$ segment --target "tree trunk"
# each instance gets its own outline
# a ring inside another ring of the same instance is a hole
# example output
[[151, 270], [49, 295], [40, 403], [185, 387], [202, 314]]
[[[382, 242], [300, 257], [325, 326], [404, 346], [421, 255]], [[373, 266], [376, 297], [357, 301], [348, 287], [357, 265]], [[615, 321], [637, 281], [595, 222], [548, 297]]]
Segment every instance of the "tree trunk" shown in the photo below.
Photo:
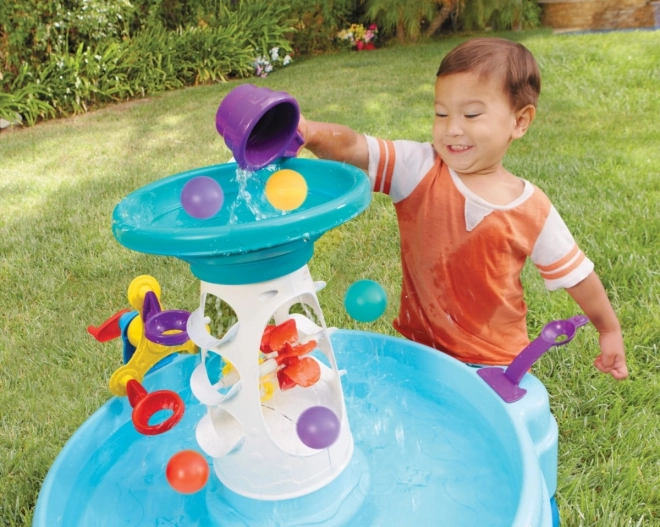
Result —
[[406, 39], [405, 28], [404, 21], [402, 16], [399, 16], [396, 26], [396, 35], [398, 40], [401, 44], [405, 43]]
[[454, 7], [447, 7], [446, 5], [442, 5], [441, 9], [437, 13], [429, 25], [424, 35], [427, 38], [431, 37], [442, 25], [450, 15]]

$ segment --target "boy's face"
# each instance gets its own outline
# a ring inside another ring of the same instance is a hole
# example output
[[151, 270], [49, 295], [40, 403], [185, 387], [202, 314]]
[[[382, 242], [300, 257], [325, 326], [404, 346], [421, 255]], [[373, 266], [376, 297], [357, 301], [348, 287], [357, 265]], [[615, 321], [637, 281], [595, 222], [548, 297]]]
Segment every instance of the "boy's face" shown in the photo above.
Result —
[[483, 78], [477, 73], [459, 73], [437, 78], [435, 89], [435, 117], [433, 129], [433, 147], [446, 164], [460, 175], [483, 175], [497, 173], [502, 169], [502, 160], [512, 140], [520, 137], [524, 134], [529, 123], [522, 128], [519, 119], [519, 112], [514, 111], [499, 79]]

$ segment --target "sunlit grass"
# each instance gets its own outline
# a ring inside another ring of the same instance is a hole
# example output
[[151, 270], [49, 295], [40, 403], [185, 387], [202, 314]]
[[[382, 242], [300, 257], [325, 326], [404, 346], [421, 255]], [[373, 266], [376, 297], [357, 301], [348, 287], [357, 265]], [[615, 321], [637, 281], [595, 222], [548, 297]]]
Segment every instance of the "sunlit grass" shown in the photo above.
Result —
[[[190, 310], [197, 305], [198, 285], [185, 263], [131, 252], [117, 244], [110, 232], [112, 209], [126, 194], [147, 183], [176, 172], [226, 161], [231, 155], [215, 130], [214, 113], [233, 83], [184, 90], [22, 130], [0, 133], [0, 392], [0, 526], [29, 525], [41, 482], [67, 439], [109, 396], [106, 382], [121, 360], [117, 343], [97, 344], [84, 329], [126, 306], [126, 287], [133, 277], [149, 272], [162, 283], [164, 306]], [[536, 55], [542, 68], [543, 86], [537, 119], [526, 138], [514, 145], [506, 161], [509, 169], [546, 190], [585, 251], [594, 262], [622, 322], [631, 371], [631, 379], [618, 384], [595, 370], [591, 363], [597, 352], [597, 333], [585, 327], [569, 345], [546, 354], [534, 370], [548, 388], [560, 431], [559, 502], [564, 526], [660, 526], [660, 385], [660, 210], [660, 31], [557, 36], [544, 32], [505, 35], [523, 41]], [[424, 141], [430, 139], [434, 74], [442, 56], [460, 40], [453, 38], [423, 45], [326, 56], [301, 61], [254, 83], [294, 94], [307, 118], [341, 122], [371, 135]], [[377, 195], [369, 209], [357, 219], [323, 236], [309, 265], [315, 279], [329, 282], [320, 299], [328, 325], [394, 333], [389, 324], [396, 312], [400, 276], [396, 219], [390, 201]], [[355, 324], [343, 311], [343, 293], [349, 284], [364, 277], [380, 281], [392, 299], [385, 318], [371, 325]], [[534, 268], [524, 270], [532, 336], [548, 321], [573, 315], [578, 310], [565, 292], [547, 293]]]

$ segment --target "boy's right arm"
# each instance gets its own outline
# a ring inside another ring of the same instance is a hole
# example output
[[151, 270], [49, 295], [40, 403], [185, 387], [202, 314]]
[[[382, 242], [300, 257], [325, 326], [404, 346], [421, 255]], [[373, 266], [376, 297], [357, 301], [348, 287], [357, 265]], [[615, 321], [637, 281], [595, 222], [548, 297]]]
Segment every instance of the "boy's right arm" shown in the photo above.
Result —
[[304, 138], [304, 146], [318, 157], [322, 159], [328, 159], [348, 163], [366, 171], [369, 163], [369, 155], [366, 137], [343, 125], [311, 121], [307, 120], [301, 115], [298, 130]]

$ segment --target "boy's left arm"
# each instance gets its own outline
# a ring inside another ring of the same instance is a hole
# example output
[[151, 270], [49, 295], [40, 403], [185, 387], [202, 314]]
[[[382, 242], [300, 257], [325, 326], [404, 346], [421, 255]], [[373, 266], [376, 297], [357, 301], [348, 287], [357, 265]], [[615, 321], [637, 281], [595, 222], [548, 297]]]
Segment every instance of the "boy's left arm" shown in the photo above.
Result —
[[595, 359], [594, 364], [601, 372], [611, 374], [613, 378], [620, 380], [624, 379], [629, 375], [626, 363], [624, 345], [620, 325], [606, 292], [596, 272], [592, 272], [585, 279], [576, 285], [566, 290], [581, 308], [599, 332], [600, 355]]

